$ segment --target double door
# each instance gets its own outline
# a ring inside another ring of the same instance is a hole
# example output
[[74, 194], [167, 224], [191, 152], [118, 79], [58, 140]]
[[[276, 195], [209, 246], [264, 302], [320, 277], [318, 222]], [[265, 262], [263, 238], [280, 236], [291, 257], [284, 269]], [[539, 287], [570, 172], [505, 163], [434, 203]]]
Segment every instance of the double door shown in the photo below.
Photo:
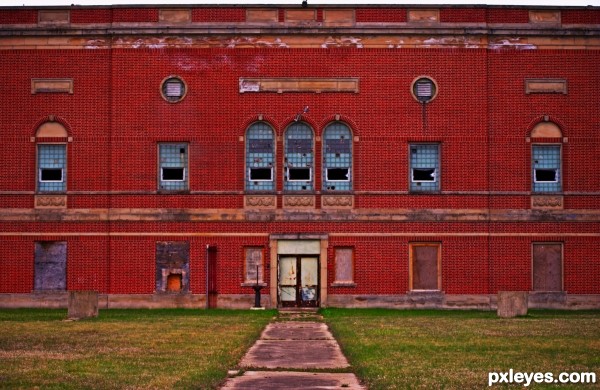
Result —
[[285, 256], [283, 255], [279, 257], [279, 270], [278, 277], [280, 306], [284, 307], [315, 307], [319, 306], [319, 260], [318, 256]]

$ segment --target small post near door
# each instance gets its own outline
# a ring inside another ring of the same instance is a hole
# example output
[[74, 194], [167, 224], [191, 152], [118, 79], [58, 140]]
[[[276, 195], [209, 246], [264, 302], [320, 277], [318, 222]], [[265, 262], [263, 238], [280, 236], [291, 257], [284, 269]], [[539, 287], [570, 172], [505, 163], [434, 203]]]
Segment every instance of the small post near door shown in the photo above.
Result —
[[206, 308], [217, 308], [217, 250], [216, 246], [207, 245], [206, 248]]

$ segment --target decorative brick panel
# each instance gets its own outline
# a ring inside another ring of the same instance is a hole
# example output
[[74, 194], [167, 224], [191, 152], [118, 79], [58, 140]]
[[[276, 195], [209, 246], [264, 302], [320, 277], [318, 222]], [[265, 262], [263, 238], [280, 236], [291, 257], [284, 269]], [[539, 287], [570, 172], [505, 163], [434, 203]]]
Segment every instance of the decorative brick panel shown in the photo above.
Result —
[[283, 195], [283, 207], [293, 209], [315, 209], [315, 196], [307, 195]]
[[531, 209], [563, 209], [563, 196], [559, 195], [531, 195]]
[[244, 207], [248, 209], [275, 209], [277, 205], [277, 200], [276, 196], [266, 195], [245, 195], [244, 198]]
[[67, 195], [35, 195], [35, 208], [42, 209], [62, 209], [67, 208]]
[[321, 200], [323, 210], [324, 209], [352, 209], [354, 205], [354, 196], [350, 195], [322, 195]]

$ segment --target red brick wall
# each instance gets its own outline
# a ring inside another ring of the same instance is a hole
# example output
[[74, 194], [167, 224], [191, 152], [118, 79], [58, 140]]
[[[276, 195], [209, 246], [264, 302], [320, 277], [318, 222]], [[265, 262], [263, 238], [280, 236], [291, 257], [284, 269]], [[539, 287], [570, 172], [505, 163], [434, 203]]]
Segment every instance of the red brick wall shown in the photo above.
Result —
[[395, 23], [406, 22], [407, 16], [406, 9], [396, 8], [357, 8], [355, 12], [356, 22], [388, 22]]
[[192, 10], [192, 22], [244, 22], [246, 17], [246, 8], [196, 8]]

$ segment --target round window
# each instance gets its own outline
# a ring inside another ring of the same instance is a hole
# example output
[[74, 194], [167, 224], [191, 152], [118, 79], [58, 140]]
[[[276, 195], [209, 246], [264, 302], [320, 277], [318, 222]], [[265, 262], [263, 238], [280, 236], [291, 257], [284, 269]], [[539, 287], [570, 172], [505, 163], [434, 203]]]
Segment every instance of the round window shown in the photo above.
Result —
[[174, 103], [180, 102], [185, 96], [187, 92], [187, 86], [183, 79], [178, 76], [169, 76], [164, 79], [161, 85], [160, 91], [162, 96], [167, 102]]
[[421, 103], [427, 103], [432, 101], [437, 96], [438, 90], [437, 83], [431, 78], [427, 76], [419, 76], [413, 80], [411, 88], [411, 93], [416, 100]]

